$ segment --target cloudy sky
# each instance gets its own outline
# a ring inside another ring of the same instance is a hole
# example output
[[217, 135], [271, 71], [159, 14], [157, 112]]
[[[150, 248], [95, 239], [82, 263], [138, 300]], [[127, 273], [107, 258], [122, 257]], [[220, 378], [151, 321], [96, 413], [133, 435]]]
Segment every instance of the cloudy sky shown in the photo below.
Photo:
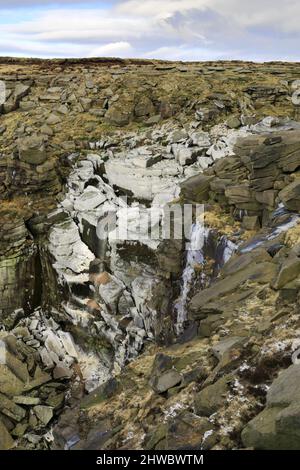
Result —
[[108, 56], [190, 60], [243, 59], [259, 61], [270, 60], [300, 60], [300, 0], [123, 0], [101, 1], [65, 0], [56, 1], [46, 0], [0, 0], [0, 55], [42, 57], [83, 57]]

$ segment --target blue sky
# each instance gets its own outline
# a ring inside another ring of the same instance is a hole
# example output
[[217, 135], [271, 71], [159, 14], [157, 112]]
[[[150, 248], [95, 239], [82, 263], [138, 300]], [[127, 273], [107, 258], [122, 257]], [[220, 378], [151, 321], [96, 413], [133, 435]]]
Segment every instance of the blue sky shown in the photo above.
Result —
[[0, 0], [0, 55], [42, 57], [82, 57], [105, 56], [151, 58], [178, 60], [199, 60], [240, 59], [261, 61], [268, 60], [300, 60], [300, 0], [294, 0], [192, 0], [125, 0], [101, 1], [63, 0], [56, 2], [49, 0]]

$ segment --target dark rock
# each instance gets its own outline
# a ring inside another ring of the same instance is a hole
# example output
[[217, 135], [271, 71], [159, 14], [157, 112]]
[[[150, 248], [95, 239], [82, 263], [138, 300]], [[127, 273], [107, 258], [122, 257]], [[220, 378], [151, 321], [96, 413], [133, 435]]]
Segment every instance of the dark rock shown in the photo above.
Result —
[[208, 200], [210, 187], [210, 183], [214, 178], [211, 176], [206, 176], [201, 174], [196, 176], [192, 177], [183, 183], [181, 185], [181, 193], [185, 200], [201, 203], [202, 202]]
[[1, 418], [0, 420], [0, 450], [8, 450], [13, 448], [15, 443], [13, 439], [2, 422]]
[[279, 193], [279, 197], [280, 199], [283, 203], [286, 208], [292, 211], [295, 211], [300, 212], [300, 181], [298, 178], [297, 180], [287, 186]]
[[259, 414], [251, 421], [247, 424], [242, 433], [242, 439], [245, 446], [257, 449], [278, 450], [300, 450], [300, 434], [299, 430], [300, 416], [299, 397], [300, 375], [300, 365], [296, 364], [291, 366], [280, 374], [275, 380], [268, 391], [266, 409]]
[[274, 283], [274, 288], [277, 289], [281, 289], [287, 284], [297, 278], [300, 274], [300, 258], [293, 258], [285, 261], [282, 266], [278, 275]]
[[19, 153], [19, 157], [21, 161], [31, 164], [35, 165], [39, 165], [45, 162], [47, 158], [47, 154], [45, 148], [44, 139], [40, 136], [32, 136], [26, 137], [19, 139], [18, 145]]
[[229, 385], [232, 379], [232, 375], [226, 375], [213, 384], [208, 386], [196, 394], [194, 404], [195, 414], [202, 416], [206, 416], [208, 417], [219, 409], [222, 405], [224, 401], [224, 397], [228, 392], [230, 390]]
[[214, 426], [210, 423], [208, 419], [201, 417], [201, 418], [189, 412], [184, 412], [168, 423], [166, 435], [166, 441], [165, 450], [175, 450], [182, 451], [187, 450], [196, 451], [205, 448], [207, 449], [216, 442], [211, 440], [210, 441], [210, 446], [208, 444], [208, 436], [212, 435], [214, 431]]
[[153, 390], [157, 393], [163, 393], [181, 383], [182, 377], [177, 370], [173, 368], [173, 359], [168, 356], [158, 353], [155, 358], [151, 374], [151, 377], [149, 382]]
[[121, 390], [121, 384], [117, 379], [113, 378], [108, 381], [100, 386], [83, 399], [81, 403], [81, 408], [86, 409], [94, 406], [110, 398], [111, 398]]

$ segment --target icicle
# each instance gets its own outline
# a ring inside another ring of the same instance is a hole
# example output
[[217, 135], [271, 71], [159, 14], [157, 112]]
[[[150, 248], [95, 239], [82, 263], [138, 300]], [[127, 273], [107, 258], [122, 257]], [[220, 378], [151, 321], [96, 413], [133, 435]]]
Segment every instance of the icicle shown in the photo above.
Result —
[[176, 328], [177, 335], [181, 333], [183, 329], [183, 325], [187, 318], [187, 308], [188, 296], [190, 292], [195, 274], [195, 269], [197, 265], [202, 265], [204, 262], [204, 258], [203, 247], [209, 233], [209, 229], [205, 228], [202, 224], [196, 223], [192, 225], [190, 235], [190, 242], [186, 254], [186, 263], [185, 268], [182, 274], [182, 284], [180, 296], [177, 303], [175, 305], [175, 310], [177, 315]]

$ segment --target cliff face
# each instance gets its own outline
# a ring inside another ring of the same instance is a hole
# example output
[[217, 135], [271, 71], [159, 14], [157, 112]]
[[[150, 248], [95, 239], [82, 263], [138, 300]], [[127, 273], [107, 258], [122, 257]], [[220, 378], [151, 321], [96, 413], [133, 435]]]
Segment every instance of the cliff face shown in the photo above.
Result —
[[[266, 393], [280, 369], [287, 368], [288, 381], [298, 381], [289, 370], [297, 368], [299, 288], [300, 128], [294, 95], [300, 75], [299, 64], [205, 63], [171, 63], [121, 60], [45, 61], [0, 59], [0, 79], [6, 83], [6, 101], [0, 108], [0, 308], [1, 341], [0, 444], [4, 449], [17, 445], [32, 448], [41, 447], [182, 449], [191, 448], [297, 448], [293, 424], [298, 412], [294, 397], [282, 400], [278, 378]], [[180, 237], [163, 237], [168, 210], [174, 214], [186, 204], [204, 204], [204, 227], [197, 218], [190, 229], [191, 251]], [[115, 237], [127, 214], [127, 237]], [[117, 221], [105, 237], [101, 236], [111, 216]], [[46, 432], [54, 425], [55, 443]], [[263, 425], [259, 416], [251, 421], [262, 409]], [[101, 429], [101, 440], [94, 442]]]

